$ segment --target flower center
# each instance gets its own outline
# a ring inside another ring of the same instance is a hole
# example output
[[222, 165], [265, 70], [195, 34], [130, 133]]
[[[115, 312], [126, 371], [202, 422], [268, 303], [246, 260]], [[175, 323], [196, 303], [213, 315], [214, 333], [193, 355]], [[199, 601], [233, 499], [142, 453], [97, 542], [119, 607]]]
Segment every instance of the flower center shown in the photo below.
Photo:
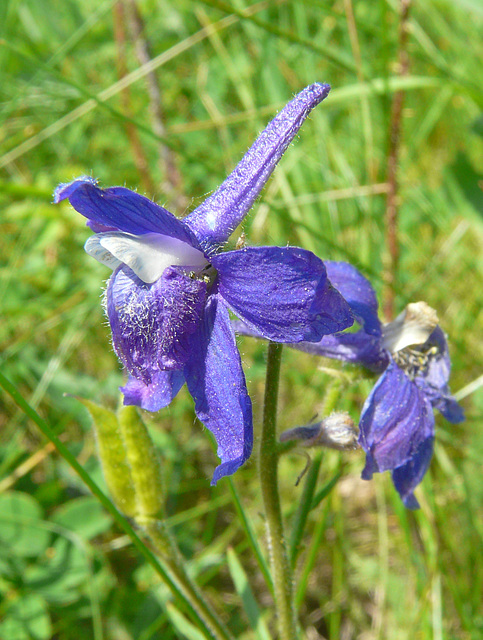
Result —
[[412, 380], [419, 374], [424, 372], [428, 367], [431, 360], [435, 359], [439, 353], [438, 345], [426, 344], [416, 347], [408, 347], [395, 353], [393, 357], [396, 363], [406, 374]]
[[424, 302], [408, 304], [406, 309], [392, 322], [383, 326], [383, 347], [391, 352], [396, 363], [406, 374], [411, 380], [419, 374], [426, 370], [431, 360], [437, 356], [439, 352], [438, 346], [427, 342], [438, 323], [437, 313]]
[[138, 236], [123, 232], [103, 232], [90, 237], [85, 244], [85, 250], [89, 255], [112, 269], [116, 268], [121, 264], [127, 264], [143, 282], [150, 284], [159, 279], [168, 266], [183, 266], [188, 269], [192, 268], [198, 271], [208, 265], [208, 261], [202, 252], [183, 241], [157, 233], [150, 233]]
[[207, 286], [207, 291], [211, 288], [217, 276], [217, 272], [215, 268], [210, 264], [206, 264], [203, 268], [196, 270], [190, 270], [188, 274], [191, 280], [202, 280]]

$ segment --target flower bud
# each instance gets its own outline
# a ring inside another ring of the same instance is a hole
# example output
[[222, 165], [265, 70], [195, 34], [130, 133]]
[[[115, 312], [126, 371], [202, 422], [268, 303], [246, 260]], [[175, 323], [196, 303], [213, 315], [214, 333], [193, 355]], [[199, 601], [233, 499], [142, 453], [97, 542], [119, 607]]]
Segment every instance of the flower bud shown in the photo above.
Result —
[[128, 460], [131, 470], [131, 475], [136, 497], [136, 519], [149, 518], [156, 516], [163, 506], [163, 495], [161, 473], [159, 459], [153, 443], [145, 425], [134, 406], [122, 406], [117, 414]]
[[307, 447], [314, 446], [320, 446], [340, 450], [353, 450], [358, 448], [358, 431], [351, 417], [345, 412], [334, 412], [329, 416], [317, 423], [293, 428], [283, 432], [280, 436], [280, 442], [296, 440], [303, 446]]
[[116, 414], [110, 410], [85, 399], [78, 397], [76, 398], [86, 407], [92, 417], [94, 430], [97, 442], [99, 455], [107, 487], [117, 508], [125, 515], [129, 517], [134, 517], [136, 513], [136, 503], [130, 468], [125, 447]]

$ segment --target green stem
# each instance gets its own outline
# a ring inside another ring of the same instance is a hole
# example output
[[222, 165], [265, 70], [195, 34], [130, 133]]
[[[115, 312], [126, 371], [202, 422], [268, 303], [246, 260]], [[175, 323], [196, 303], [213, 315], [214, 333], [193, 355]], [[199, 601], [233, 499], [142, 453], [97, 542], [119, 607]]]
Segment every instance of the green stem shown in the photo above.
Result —
[[282, 345], [269, 342], [266, 379], [263, 421], [260, 445], [259, 468], [259, 475], [265, 514], [270, 561], [274, 587], [274, 596], [280, 640], [294, 640], [298, 637], [295, 610], [293, 602], [293, 581], [287, 554], [278, 488], [278, 451], [276, 433], [276, 419], [278, 394], [282, 349]]
[[[209, 610], [207, 615], [203, 613], [207, 606], [201, 597], [192, 586], [188, 578], [182, 579], [179, 574], [179, 568], [175, 568], [172, 561], [166, 561], [170, 554], [163, 555], [161, 562], [141, 540], [127, 519], [122, 516], [114, 505], [79, 463], [75, 457], [57, 436], [51, 428], [25, 400], [13, 384], [0, 372], [0, 385], [9, 394], [20, 409], [35, 423], [46, 438], [52, 442], [60, 454], [77, 474], [110, 514], [121, 529], [126, 533], [140, 553], [167, 585], [179, 602], [184, 604], [206, 637], [218, 640], [231, 640], [231, 636], [221, 626], [216, 619], [212, 620], [213, 614]], [[189, 583], [189, 589], [185, 588]]]

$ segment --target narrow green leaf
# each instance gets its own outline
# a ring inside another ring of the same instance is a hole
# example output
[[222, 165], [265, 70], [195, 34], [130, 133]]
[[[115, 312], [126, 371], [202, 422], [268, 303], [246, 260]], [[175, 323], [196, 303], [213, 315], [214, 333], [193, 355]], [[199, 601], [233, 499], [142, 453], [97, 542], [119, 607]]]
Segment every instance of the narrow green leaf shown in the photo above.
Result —
[[350, 84], [340, 88], [333, 89], [330, 94], [330, 98], [324, 106], [324, 108], [333, 108], [338, 105], [345, 104], [353, 104], [354, 99], [367, 96], [391, 94], [397, 91], [421, 89], [435, 87], [440, 87], [444, 81], [438, 78], [423, 76], [394, 76], [386, 78], [375, 78], [369, 81]]
[[313, 507], [313, 498], [322, 458], [322, 455], [319, 451], [311, 464], [304, 484], [304, 488], [294, 517], [289, 544], [289, 558], [293, 569], [300, 551], [300, 546], [309, 513]]
[[248, 580], [247, 576], [233, 548], [229, 548], [227, 552], [228, 567], [237, 592], [241, 599], [251, 627], [254, 630], [257, 640], [270, 640], [271, 637], [267, 627], [262, 617]]
[[341, 472], [337, 472], [333, 478], [316, 494], [311, 505], [311, 509], [314, 509], [326, 498], [336, 485], [341, 476]]
[[268, 565], [264, 555], [258, 543], [257, 537], [252, 523], [248, 515], [244, 509], [232, 478], [230, 476], [228, 479], [230, 489], [236, 510], [243, 528], [245, 532], [248, 542], [254, 553], [255, 557], [265, 579], [267, 585], [272, 593], [273, 595], [273, 583]]
[[270, 22], [266, 22], [255, 16], [249, 14], [245, 11], [240, 10], [233, 6], [233, 4], [228, 4], [219, 0], [201, 0], [207, 5], [218, 9], [226, 13], [235, 15], [242, 20], [246, 20], [256, 25], [267, 32], [281, 39], [298, 45], [319, 54], [332, 63], [347, 70], [356, 71], [356, 66], [348, 56], [331, 46], [317, 44], [299, 37], [296, 33], [280, 29]]
[[180, 635], [187, 640], [206, 640], [206, 636], [188, 621], [173, 604], [167, 603], [166, 608], [167, 613], [172, 624]]

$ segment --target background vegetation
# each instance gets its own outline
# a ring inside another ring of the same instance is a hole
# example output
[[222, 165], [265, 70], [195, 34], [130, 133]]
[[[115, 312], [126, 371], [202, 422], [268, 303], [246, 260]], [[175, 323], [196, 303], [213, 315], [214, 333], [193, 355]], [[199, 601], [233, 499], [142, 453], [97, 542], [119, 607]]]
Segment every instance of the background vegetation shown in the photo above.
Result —
[[[404, 510], [387, 474], [362, 482], [362, 453], [324, 453], [317, 488], [334, 487], [311, 512], [297, 569], [299, 611], [309, 639], [472, 639], [483, 638], [481, 545], [483, 541], [481, 461], [483, 455], [482, 332], [482, 135], [482, 8], [478, 0], [421, 0], [410, 7], [407, 28], [408, 74], [400, 75], [400, 4], [394, 0], [267, 0], [254, 4], [244, 1], [138, 0], [139, 19], [132, 15], [132, 2], [83, 0], [5, 0], [0, 7], [0, 262], [0, 370], [48, 423], [91, 476], [103, 486], [90, 420], [83, 406], [69, 394], [76, 394], [115, 407], [123, 377], [111, 347], [99, 295], [108, 271], [82, 252], [89, 230], [69, 205], [51, 206], [53, 187], [85, 173], [99, 178], [103, 187], [119, 184], [138, 189], [181, 216], [198, 204], [222, 181], [267, 122], [298, 90], [317, 80], [332, 84], [331, 96], [311, 115], [243, 227], [249, 244], [298, 244], [328, 259], [350, 260], [369, 277], [382, 297], [386, 250], [384, 224], [391, 110], [396, 89], [405, 90], [399, 146], [400, 262], [395, 288], [397, 313], [409, 302], [423, 299], [436, 309], [450, 340], [453, 360], [452, 387], [464, 405], [468, 420], [455, 427], [437, 417], [437, 441], [432, 466], [417, 494], [423, 508], [415, 513]], [[2, 390], [0, 398], [0, 636], [6, 640], [199, 638], [154, 572], [67, 464]], [[160, 451], [170, 524], [194, 576], [238, 638], [266, 638], [271, 625], [271, 596], [252, 557], [228, 481], [208, 486], [217, 459], [207, 434], [195, 420], [191, 398], [184, 389], [168, 409], [145, 417]], [[285, 350], [279, 428], [307, 423], [320, 409], [326, 387], [338, 376], [343, 386], [340, 405], [357, 418], [372, 382], [350, 369]], [[255, 454], [233, 481], [258, 539], [264, 540]], [[239, 339], [258, 426], [262, 404], [265, 346], [248, 339]], [[281, 461], [281, 491], [289, 524], [303, 488], [293, 486], [305, 460], [293, 453]], [[258, 605], [248, 599], [244, 576], [248, 578]]]

